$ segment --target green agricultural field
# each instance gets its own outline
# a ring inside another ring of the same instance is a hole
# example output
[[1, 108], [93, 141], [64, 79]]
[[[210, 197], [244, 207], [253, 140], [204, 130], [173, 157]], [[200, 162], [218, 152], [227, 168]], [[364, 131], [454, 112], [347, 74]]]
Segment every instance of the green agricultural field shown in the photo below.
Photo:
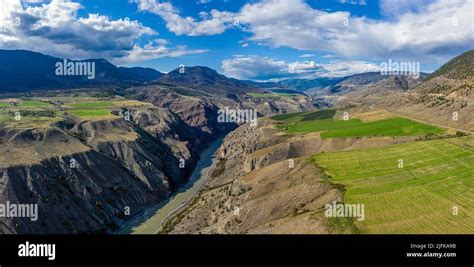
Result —
[[392, 118], [378, 121], [349, 125], [349, 126], [330, 130], [321, 134], [321, 138], [332, 138], [356, 136], [405, 136], [412, 135], [435, 134], [444, 132], [444, 130], [433, 126], [416, 122], [403, 118]]
[[76, 116], [81, 117], [96, 117], [107, 116], [111, 115], [110, 110], [104, 109], [91, 109], [87, 110], [76, 109], [72, 110], [69, 110], [68, 112]]
[[315, 132], [319, 132], [337, 129], [344, 128], [353, 128], [358, 126], [362, 124], [361, 120], [356, 119], [346, 120], [348, 121], [340, 120], [327, 119], [323, 120], [317, 120], [306, 122], [299, 122], [295, 124], [286, 126], [288, 133], [294, 133]]
[[110, 107], [112, 107], [115, 105], [111, 102], [103, 101], [98, 101], [96, 102], [84, 102], [70, 103], [67, 105], [71, 107], [74, 109], [80, 109], [78, 110], [85, 109], [98, 109]]
[[[288, 133], [322, 132], [321, 135], [322, 138], [334, 138], [362, 136], [406, 136], [413, 135], [436, 134], [444, 132], [444, 130], [430, 125], [423, 124], [403, 118], [393, 118], [370, 122], [363, 122], [358, 119], [344, 120], [324, 119], [320, 119], [325, 117], [320, 114], [308, 114], [295, 117], [290, 117], [287, 121], [293, 122], [296, 121], [296, 123], [278, 127], [286, 129]], [[334, 113], [327, 112], [327, 117], [329, 116], [333, 117]]]
[[0, 103], [0, 108], [5, 107], [9, 107], [12, 106], [6, 103]]
[[[355, 224], [362, 233], [474, 233], [474, 152], [452, 143], [448, 141], [440, 140], [417, 142], [397, 145], [381, 148], [362, 150], [325, 153], [316, 154], [313, 158], [316, 165], [324, 169], [331, 177], [331, 182], [345, 185], [346, 189], [344, 202], [348, 204], [365, 204], [365, 221], [355, 221]], [[458, 207], [458, 216], [452, 213]], [[403, 166], [398, 165], [403, 159]]]
[[51, 104], [38, 101], [28, 100], [27, 101], [23, 101], [16, 106], [21, 108], [28, 107], [46, 107], [51, 106]]
[[323, 109], [325, 110], [321, 110], [314, 112], [310, 112], [300, 116], [302, 122], [308, 121], [319, 120], [329, 119], [333, 118], [336, 112], [336, 110], [332, 109]]

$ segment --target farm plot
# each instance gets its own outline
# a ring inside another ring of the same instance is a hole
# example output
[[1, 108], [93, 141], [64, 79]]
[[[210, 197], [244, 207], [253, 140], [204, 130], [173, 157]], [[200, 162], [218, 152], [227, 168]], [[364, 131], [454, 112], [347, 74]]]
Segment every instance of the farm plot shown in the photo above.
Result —
[[[345, 185], [346, 189], [344, 202], [352, 204], [365, 204], [365, 220], [354, 222], [362, 233], [474, 233], [474, 152], [454, 144], [440, 140], [409, 143], [374, 149], [325, 153], [321, 153], [313, 156], [314, 162], [329, 173], [332, 182]], [[456, 216], [455, 210], [459, 211]]]
[[403, 118], [392, 118], [388, 119], [365, 123], [362, 123], [358, 125], [350, 125], [346, 127], [335, 129], [322, 133], [320, 137], [327, 138], [333, 138], [353, 136], [403, 136], [412, 135], [435, 134], [442, 133], [444, 130], [433, 126], [416, 122]]
[[364, 122], [358, 119], [342, 120], [327, 119], [327, 117], [331, 117], [335, 114], [327, 111], [327, 114], [320, 114], [316, 113], [308, 114], [300, 114], [294, 117], [287, 116], [286, 120], [287, 124], [283, 125], [278, 125], [279, 128], [283, 128], [289, 133], [297, 133], [320, 132], [322, 138], [362, 137], [371, 136], [405, 136], [431, 134], [439, 134], [444, 132], [444, 130], [430, 125], [420, 123], [404, 118], [392, 118], [381, 120], [368, 122]]
[[25, 100], [27, 101], [23, 101], [18, 104], [17, 107], [23, 108], [28, 107], [49, 107], [53, 106], [51, 104], [39, 101], [31, 100]]
[[69, 108], [67, 112], [84, 119], [90, 119], [107, 118], [112, 117], [111, 112], [115, 106], [113, 102], [105, 101], [95, 101], [91, 102], [82, 102], [68, 103], [67, 105]]
[[92, 117], [109, 116], [111, 111], [106, 109], [91, 109], [87, 110], [77, 109], [73, 109], [75, 110], [70, 110], [69, 112], [76, 116], [83, 117]]
[[287, 132], [290, 133], [318, 132], [322, 132], [344, 128], [349, 129], [353, 129], [363, 123], [357, 119], [346, 120], [348, 121], [340, 120], [327, 119], [325, 120], [314, 120], [312, 121], [299, 123], [287, 126]]

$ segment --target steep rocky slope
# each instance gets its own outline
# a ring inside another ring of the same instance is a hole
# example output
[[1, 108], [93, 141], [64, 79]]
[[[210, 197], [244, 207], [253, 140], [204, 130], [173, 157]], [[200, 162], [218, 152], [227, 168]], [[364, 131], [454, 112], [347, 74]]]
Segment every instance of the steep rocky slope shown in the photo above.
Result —
[[355, 106], [385, 109], [400, 115], [464, 131], [474, 131], [474, 121], [471, 116], [474, 112], [474, 50], [470, 50], [452, 59], [430, 75], [422, 74], [418, 80], [410, 76], [389, 76], [385, 79], [363, 85], [353, 86], [351, 91], [345, 93], [331, 94], [319, 92], [326, 101], [331, 101], [339, 107], [350, 107]]
[[[39, 212], [38, 221], [32, 222], [27, 218], [2, 218], [0, 233], [60, 233], [103, 232], [114, 228], [116, 223], [125, 218], [138, 212], [140, 207], [163, 198], [184, 182], [194, 166], [199, 150], [193, 146], [192, 133], [193, 129], [180, 120], [177, 116], [166, 110], [154, 107], [131, 110], [131, 120], [127, 121], [122, 118], [86, 121], [76, 121], [72, 118], [47, 129], [2, 130], [0, 134], [1, 151], [0, 180], [0, 202], [38, 204]], [[185, 159], [185, 168], [179, 168], [179, 159]]]
[[205, 140], [213, 139], [236, 128], [236, 125], [231, 123], [219, 123], [217, 120], [219, 110], [227, 108], [231, 109], [250, 110], [256, 110], [259, 117], [282, 113], [288, 113], [312, 110], [314, 106], [311, 99], [304, 95], [292, 97], [268, 97], [256, 98], [243, 94], [228, 93], [225, 97], [220, 96], [210, 95], [202, 91], [186, 87], [153, 86], [137, 87], [128, 90], [129, 97], [135, 98], [141, 101], [149, 102], [158, 107], [168, 109], [174, 113], [184, 122], [194, 128], [194, 140], [199, 143], [209, 144]]
[[324, 99], [334, 104], [349, 102], [353, 99], [384, 97], [395, 92], [401, 92], [405, 91], [421, 82], [426, 77], [426, 73], [421, 73], [420, 77], [396, 75], [382, 75], [376, 72], [357, 74], [343, 78], [336, 84], [322, 89], [310, 90], [307, 93], [315, 97]]
[[174, 70], [149, 83], [156, 84], [175, 86], [182, 86], [199, 90], [215, 95], [225, 95], [230, 92], [238, 94], [249, 92], [263, 92], [263, 90], [249, 85], [236, 79], [230, 78], [220, 74], [216, 71], [210, 68], [202, 66], [188, 67], [182, 67]]
[[425, 80], [411, 89], [404, 92], [392, 94], [388, 97], [375, 101], [376, 105], [384, 107], [402, 115], [411, 116], [427, 121], [448, 126], [454, 128], [470, 131], [474, 131], [474, 118], [473, 120], [474, 109], [474, 50], [466, 52], [451, 60], [436, 71]]

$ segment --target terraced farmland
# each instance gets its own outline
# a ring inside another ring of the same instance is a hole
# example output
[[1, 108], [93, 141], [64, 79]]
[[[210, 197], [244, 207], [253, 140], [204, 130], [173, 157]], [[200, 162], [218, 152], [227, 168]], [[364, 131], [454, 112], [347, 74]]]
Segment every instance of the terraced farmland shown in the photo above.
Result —
[[[397, 145], [381, 148], [364, 150], [323, 153], [313, 156], [314, 162], [330, 174], [332, 182], [346, 185], [346, 190], [344, 202], [350, 204], [365, 204], [365, 221], [355, 222], [361, 233], [474, 233], [474, 151], [459, 146], [450, 141], [436, 140]], [[459, 215], [453, 215], [454, 207], [458, 207]], [[403, 168], [399, 168], [399, 159], [403, 160]]]

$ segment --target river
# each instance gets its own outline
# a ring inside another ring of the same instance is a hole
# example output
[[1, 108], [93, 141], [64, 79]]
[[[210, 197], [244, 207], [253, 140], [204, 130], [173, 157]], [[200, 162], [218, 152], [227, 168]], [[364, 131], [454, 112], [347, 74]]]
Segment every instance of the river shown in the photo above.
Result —
[[223, 138], [219, 138], [211, 144], [209, 148], [201, 152], [200, 159], [197, 164], [187, 183], [179, 188], [178, 191], [168, 198], [161, 201], [146, 208], [139, 214], [127, 221], [115, 234], [157, 234], [162, 228], [162, 223], [178, 210], [185, 206], [199, 191], [209, 176], [212, 163], [216, 161], [214, 155], [222, 143]]

